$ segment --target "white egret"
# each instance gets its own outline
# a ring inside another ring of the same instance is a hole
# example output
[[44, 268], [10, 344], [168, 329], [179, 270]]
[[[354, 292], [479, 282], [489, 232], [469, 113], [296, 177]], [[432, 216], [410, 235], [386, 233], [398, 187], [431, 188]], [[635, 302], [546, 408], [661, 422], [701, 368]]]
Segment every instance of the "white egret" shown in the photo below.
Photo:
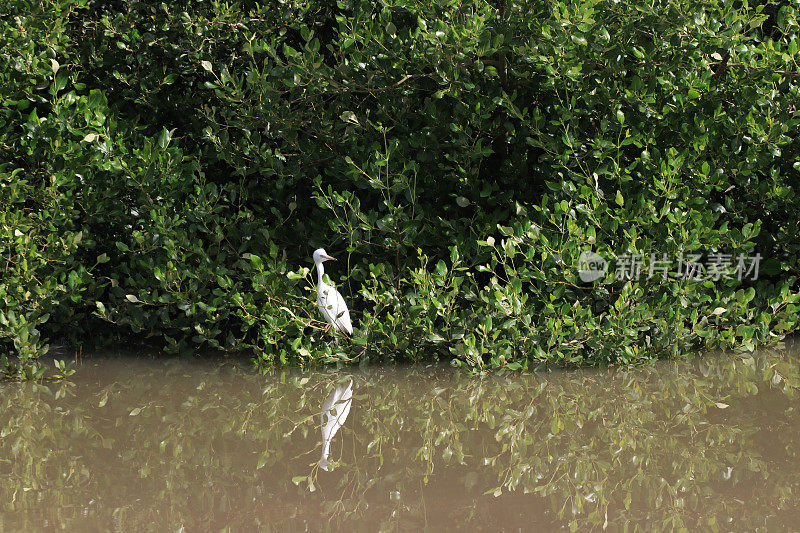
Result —
[[322, 455], [319, 463], [322, 469], [328, 471], [330, 463], [328, 459], [331, 441], [338, 430], [344, 423], [349, 414], [352, 402], [352, 387], [353, 383], [352, 378], [347, 385], [340, 385], [329, 395], [323, 405], [321, 415], [322, 451]]
[[335, 260], [335, 258], [327, 254], [324, 249], [320, 248], [313, 253], [313, 257], [318, 274], [317, 291], [317, 300], [318, 306], [327, 322], [333, 326], [335, 332], [345, 333], [347, 335], [352, 335], [353, 331], [352, 325], [348, 308], [341, 294], [333, 287], [327, 284], [323, 279], [324, 269], [322, 263], [328, 260]]

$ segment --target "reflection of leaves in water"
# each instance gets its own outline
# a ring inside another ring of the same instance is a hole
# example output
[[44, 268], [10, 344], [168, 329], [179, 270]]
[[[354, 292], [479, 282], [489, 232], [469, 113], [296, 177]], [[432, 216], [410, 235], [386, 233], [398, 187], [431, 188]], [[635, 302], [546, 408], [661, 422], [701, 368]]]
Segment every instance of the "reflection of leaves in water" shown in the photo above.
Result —
[[354, 405], [347, 422], [336, 437], [337, 470], [325, 473], [318, 468], [320, 407], [340, 376], [326, 373], [259, 376], [235, 370], [159, 363], [106, 361], [76, 374], [75, 384], [5, 384], [0, 392], [0, 529], [31, 529], [50, 525], [86, 529], [252, 528], [264, 524], [319, 529], [340, 526], [371, 529], [404, 526], [529, 528], [533, 526], [612, 527], [747, 529], [797, 524], [800, 427], [795, 401], [799, 381], [796, 357], [769, 351], [755, 356], [724, 356], [662, 363], [645, 368], [553, 373], [534, 376], [491, 376], [482, 380], [446, 369], [369, 369], [353, 376]]

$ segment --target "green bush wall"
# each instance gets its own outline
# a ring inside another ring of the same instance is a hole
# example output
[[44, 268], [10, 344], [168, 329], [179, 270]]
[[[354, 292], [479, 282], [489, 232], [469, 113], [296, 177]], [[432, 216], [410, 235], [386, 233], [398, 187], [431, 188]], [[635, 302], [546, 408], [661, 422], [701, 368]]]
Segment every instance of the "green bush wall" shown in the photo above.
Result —
[[[798, 3], [684, 0], [647, 2], [510, 0], [250, 2], [11, 0], [0, 5], [0, 359], [6, 375], [34, 378], [44, 372], [37, 359], [55, 341], [79, 350], [133, 340], [172, 352], [207, 347], [250, 354], [265, 365], [382, 358], [412, 361], [433, 355], [473, 369], [533, 367], [541, 363], [596, 364], [634, 363], [703, 348], [745, 348], [777, 341], [798, 329], [798, 96]], [[651, 258], [722, 254], [753, 256], [761, 254], [759, 277], [621, 276], [617, 269], [626, 256], [641, 254], [646, 272]], [[321, 246], [341, 260], [327, 271], [349, 303], [357, 331], [351, 343], [332, 345], [314, 303], [312, 250]], [[578, 277], [578, 258], [588, 248], [611, 261], [607, 275], [589, 284]]]

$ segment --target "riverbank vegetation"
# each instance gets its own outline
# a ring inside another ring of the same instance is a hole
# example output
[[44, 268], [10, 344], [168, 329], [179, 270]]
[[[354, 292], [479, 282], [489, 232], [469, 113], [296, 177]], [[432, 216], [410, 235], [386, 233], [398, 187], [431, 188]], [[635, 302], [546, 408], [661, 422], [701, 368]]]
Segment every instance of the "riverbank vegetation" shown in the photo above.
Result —
[[[250, 353], [263, 365], [342, 361], [378, 357], [408, 361], [434, 355], [469, 368], [528, 368], [543, 363], [582, 365], [633, 363], [702, 348], [754, 348], [797, 330], [798, 270], [798, 44], [798, 2], [687, 0], [659, 2], [468, 0], [451, 1], [169, 2], [62, 0], [12, 0], [0, 6], [0, 359], [5, 374], [33, 378], [43, 371], [37, 359], [56, 341], [78, 351], [119, 342], [141, 342], [171, 352], [201, 348]], [[328, 273], [349, 303], [356, 331], [351, 343], [331, 345], [313, 301], [310, 253], [321, 245], [341, 260]], [[590, 262], [600, 277], [586, 282], [580, 256], [591, 250], [606, 262]]]

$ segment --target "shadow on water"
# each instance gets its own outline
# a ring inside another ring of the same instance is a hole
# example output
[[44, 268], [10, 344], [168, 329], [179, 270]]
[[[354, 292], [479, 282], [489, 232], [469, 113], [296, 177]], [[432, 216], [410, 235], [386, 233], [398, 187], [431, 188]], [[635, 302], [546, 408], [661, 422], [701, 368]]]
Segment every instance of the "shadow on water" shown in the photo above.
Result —
[[495, 375], [481, 379], [444, 367], [380, 367], [316, 372], [279, 371], [267, 377], [201, 360], [88, 359], [65, 384], [10, 383], [0, 384], [0, 531], [60, 528], [87, 530], [351, 529], [362, 530], [586, 528], [618, 530], [679, 528], [721, 530], [792, 529], [800, 522], [800, 418], [797, 394], [800, 383], [797, 348], [746, 355], [721, 355], [665, 362], [642, 368], [551, 372], [537, 375]]

